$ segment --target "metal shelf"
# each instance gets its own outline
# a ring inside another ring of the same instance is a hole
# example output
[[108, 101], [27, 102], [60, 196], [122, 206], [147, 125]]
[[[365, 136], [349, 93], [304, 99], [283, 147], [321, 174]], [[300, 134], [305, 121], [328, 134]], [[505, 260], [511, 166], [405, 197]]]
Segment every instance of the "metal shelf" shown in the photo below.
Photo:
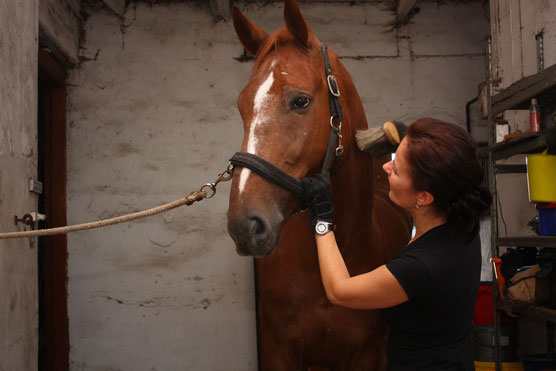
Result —
[[483, 150], [492, 152], [494, 161], [510, 157], [519, 154], [524, 154], [539, 153], [546, 148], [546, 139], [544, 133], [526, 133], [520, 136], [511, 138], [484, 148]]
[[499, 246], [510, 246], [533, 247], [556, 247], [556, 236], [529, 236], [531, 237], [523, 236], [509, 236], [507, 237], [499, 237], [497, 240]]
[[536, 307], [530, 307], [528, 310], [528, 314], [533, 315], [544, 320], [552, 322], [556, 322], [556, 310], [550, 308], [544, 307], [534, 306]]
[[[489, 128], [489, 147], [483, 148], [488, 154], [489, 188], [493, 196], [490, 212], [491, 218], [491, 248], [492, 256], [499, 256], [499, 246], [550, 247], [556, 247], [556, 237], [548, 236], [515, 236], [499, 237], [498, 224], [498, 188], [496, 178], [496, 174], [515, 172], [523, 173], [523, 165], [497, 165], [496, 161], [520, 154], [540, 153], [546, 146], [546, 136], [542, 133], [527, 133], [507, 139], [500, 143], [496, 143], [496, 134], [497, 116], [507, 110], [525, 110], [529, 108], [532, 98], [537, 98], [541, 111], [541, 117], [550, 117], [556, 106], [556, 64], [549, 67], [531, 76], [521, 79], [493, 96], [492, 51], [492, 46], [490, 36], [486, 41], [487, 89], [487, 104]], [[553, 336], [556, 319], [556, 310], [544, 307], [533, 307], [528, 311], [532, 314], [547, 321], [547, 347], [551, 353], [554, 346]], [[502, 367], [499, 318], [497, 314], [500, 309], [498, 290], [494, 289], [493, 293], [495, 364], [497, 371], [501, 371]]]
[[506, 110], [525, 109], [529, 108], [531, 98], [537, 98], [541, 109], [541, 113], [553, 109], [556, 104], [556, 90], [553, 88], [556, 87], [556, 64], [531, 76], [522, 79], [516, 82], [495, 95], [491, 96], [491, 110], [493, 117]]
[[506, 174], [523, 173], [527, 173], [527, 168], [525, 164], [509, 165], [503, 165], [495, 164], [495, 173], [498, 174]]

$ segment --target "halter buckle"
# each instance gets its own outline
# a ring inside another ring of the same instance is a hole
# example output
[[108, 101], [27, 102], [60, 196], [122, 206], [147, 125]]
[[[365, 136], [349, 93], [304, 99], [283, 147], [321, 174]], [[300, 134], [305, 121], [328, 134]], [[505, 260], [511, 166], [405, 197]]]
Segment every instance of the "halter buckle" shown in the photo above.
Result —
[[327, 82], [329, 89], [330, 92], [333, 96], [338, 97], [340, 96], [340, 93], [336, 80], [333, 75], [327, 75]]

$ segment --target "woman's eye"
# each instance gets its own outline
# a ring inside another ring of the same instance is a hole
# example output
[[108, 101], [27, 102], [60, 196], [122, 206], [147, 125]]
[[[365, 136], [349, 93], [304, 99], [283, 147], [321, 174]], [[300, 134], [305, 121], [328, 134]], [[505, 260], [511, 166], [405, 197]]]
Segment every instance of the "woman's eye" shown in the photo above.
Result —
[[293, 108], [298, 109], [306, 108], [309, 104], [310, 102], [309, 98], [305, 97], [297, 97], [293, 102]]

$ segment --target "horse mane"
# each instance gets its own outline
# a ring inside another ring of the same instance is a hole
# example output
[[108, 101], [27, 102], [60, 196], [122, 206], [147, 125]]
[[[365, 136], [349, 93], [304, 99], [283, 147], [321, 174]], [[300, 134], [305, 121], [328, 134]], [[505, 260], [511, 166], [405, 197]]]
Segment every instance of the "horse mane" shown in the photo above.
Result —
[[270, 52], [275, 51], [282, 47], [286, 45], [293, 44], [301, 51], [306, 55], [309, 56], [311, 52], [310, 48], [308, 48], [298, 41], [295, 37], [287, 28], [283, 28], [278, 30], [269, 36], [257, 53], [255, 57], [255, 61], [260, 61], [264, 59]]

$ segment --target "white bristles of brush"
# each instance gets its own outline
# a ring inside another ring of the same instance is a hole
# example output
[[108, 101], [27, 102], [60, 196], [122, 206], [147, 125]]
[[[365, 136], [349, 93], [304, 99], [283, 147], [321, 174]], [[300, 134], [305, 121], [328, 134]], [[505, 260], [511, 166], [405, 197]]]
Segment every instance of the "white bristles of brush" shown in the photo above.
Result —
[[400, 134], [398, 127], [402, 128], [404, 124], [395, 123], [391, 121], [387, 121], [382, 126], [358, 131], [356, 133], [356, 141], [360, 150], [374, 157], [380, 157], [388, 153], [391, 153], [395, 147], [400, 144]]

